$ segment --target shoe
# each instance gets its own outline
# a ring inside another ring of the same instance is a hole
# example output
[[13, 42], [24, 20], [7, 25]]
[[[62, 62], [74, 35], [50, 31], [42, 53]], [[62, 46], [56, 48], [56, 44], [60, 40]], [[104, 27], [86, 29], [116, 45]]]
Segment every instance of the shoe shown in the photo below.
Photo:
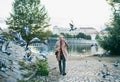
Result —
[[62, 73], [59, 74], [62, 75]]
[[65, 74], [67, 73], [63, 73], [63, 76], [67, 75]]

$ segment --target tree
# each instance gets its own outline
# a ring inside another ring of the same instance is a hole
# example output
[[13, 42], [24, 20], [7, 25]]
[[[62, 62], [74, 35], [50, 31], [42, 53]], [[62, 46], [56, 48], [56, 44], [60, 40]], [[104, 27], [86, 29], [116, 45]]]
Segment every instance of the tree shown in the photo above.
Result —
[[97, 34], [95, 38], [97, 40], [101, 37]]
[[[108, 0], [110, 5], [112, 6], [113, 13], [112, 22], [109, 23], [111, 24], [106, 25], [107, 27], [108, 34], [104, 36], [99, 38], [98, 41], [102, 47], [106, 50], [111, 52], [112, 55], [120, 55], [120, 4], [118, 4], [117, 0]], [[117, 6], [118, 9], [116, 9]]]
[[91, 40], [91, 36], [90, 35], [86, 35], [86, 34], [80, 32], [80, 33], [76, 35], [76, 38], [81, 38], [89, 40]]
[[[46, 39], [46, 37], [48, 37], [50, 32], [45, 30], [49, 25], [48, 22], [49, 24], [49, 18], [47, 14], [47, 11], [46, 11], [44, 6], [42, 5], [41, 4], [41, 0], [14, 0], [13, 5], [13, 9], [12, 13], [11, 13], [9, 18], [7, 18], [6, 23], [9, 27], [8, 28], [12, 30], [15, 30], [16, 32], [20, 32], [23, 38], [27, 43], [27, 47], [30, 43], [30, 40], [35, 37], [37, 37], [41, 39]], [[26, 34], [24, 30], [25, 30], [25, 27], [29, 28], [29, 33], [27, 36]]]
[[60, 33], [66, 38], [74, 38], [74, 35], [73, 35], [66, 33]]

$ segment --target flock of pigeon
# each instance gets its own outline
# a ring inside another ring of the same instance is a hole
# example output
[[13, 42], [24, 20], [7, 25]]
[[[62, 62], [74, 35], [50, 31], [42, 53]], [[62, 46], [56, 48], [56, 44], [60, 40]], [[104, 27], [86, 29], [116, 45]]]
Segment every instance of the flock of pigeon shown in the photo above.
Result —
[[[97, 74], [100, 75], [104, 78], [106, 78], [106, 77], [111, 75], [109, 71], [109, 69], [107, 65], [103, 64], [103, 70], [102, 70]], [[114, 67], [118, 67], [120, 64], [119, 60], [116, 59], [112, 64]], [[101, 60], [97, 60], [100, 62], [101, 62]]]
[[[0, 35], [0, 39], [1, 49], [2, 53], [6, 53], [8, 55], [12, 54], [11, 53], [7, 51], [8, 46], [10, 42], [10, 40], [8, 40], [2, 35]], [[15, 42], [21, 46], [22, 47], [26, 46], [27, 43], [26, 42], [22, 37], [21, 33], [16, 32], [12, 32], [12, 36], [14, 37]], [[31, 53], [27, 53], [24, 57], [26, 60], [31, 61], [32, 59], [31, 55], [29, 54]], [[30, 43], [38, 42], [40, 42], [42, 41], [38, 38], [36, 37], [32, 39], [31, 38]], [[24, 30], [26, 35], [28, 36], [30, 32], [29, 27], [25, 27]], [[43, 57], [45, 59], [47, 59], [46, 55], [43, 53], [39, 53], [39, 55]], [[48, 45], [48, 40], [44, 40], [46, 41], [42, 42], [46, 45]], [[27, 52], [31, 52], [29, 48], [25, 48], [26, 53]]]

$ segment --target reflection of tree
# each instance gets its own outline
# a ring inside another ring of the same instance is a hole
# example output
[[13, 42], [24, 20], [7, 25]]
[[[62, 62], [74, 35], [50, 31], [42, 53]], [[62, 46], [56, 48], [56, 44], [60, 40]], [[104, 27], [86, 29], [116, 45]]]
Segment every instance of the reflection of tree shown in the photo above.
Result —
[[73, 44], [69, 46], [68, 51], [73, 53], [76, 52], [80, 53], [84, 53], [83, 49], [84, 50], [86, 51], [86, 52], [90, 50], [90, 45], [83, 44], [85, 45], [77, 44]]

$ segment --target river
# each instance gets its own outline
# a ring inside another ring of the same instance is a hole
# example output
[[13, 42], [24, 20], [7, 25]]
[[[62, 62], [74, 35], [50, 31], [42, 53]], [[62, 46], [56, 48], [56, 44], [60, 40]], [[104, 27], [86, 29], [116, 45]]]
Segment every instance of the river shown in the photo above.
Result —
[[[69, 55], [92, 55], [98, 53], [96, 52], [101, 52], [102, 50], [102, 49], [98, 44], [96, 41], [87, 40], [81, 39], [67, 38], [69, 39], [66, 39], [69, 45], [68, 50]], [[48, 44], [47, 46], [43, 44], [40, 44], [39, 47], [37, 43], [36, 45], [38, 46], [33, 46], [36, 47], [37, 50], [40, 51], [46, 52], [50, 54], [54, 54], [55, 50], [54, 47], [57, 40], [56, 38], [51, 38], [53, 39], [49, 39]], [[95, 44], [97, 45], [94, 45]]]

